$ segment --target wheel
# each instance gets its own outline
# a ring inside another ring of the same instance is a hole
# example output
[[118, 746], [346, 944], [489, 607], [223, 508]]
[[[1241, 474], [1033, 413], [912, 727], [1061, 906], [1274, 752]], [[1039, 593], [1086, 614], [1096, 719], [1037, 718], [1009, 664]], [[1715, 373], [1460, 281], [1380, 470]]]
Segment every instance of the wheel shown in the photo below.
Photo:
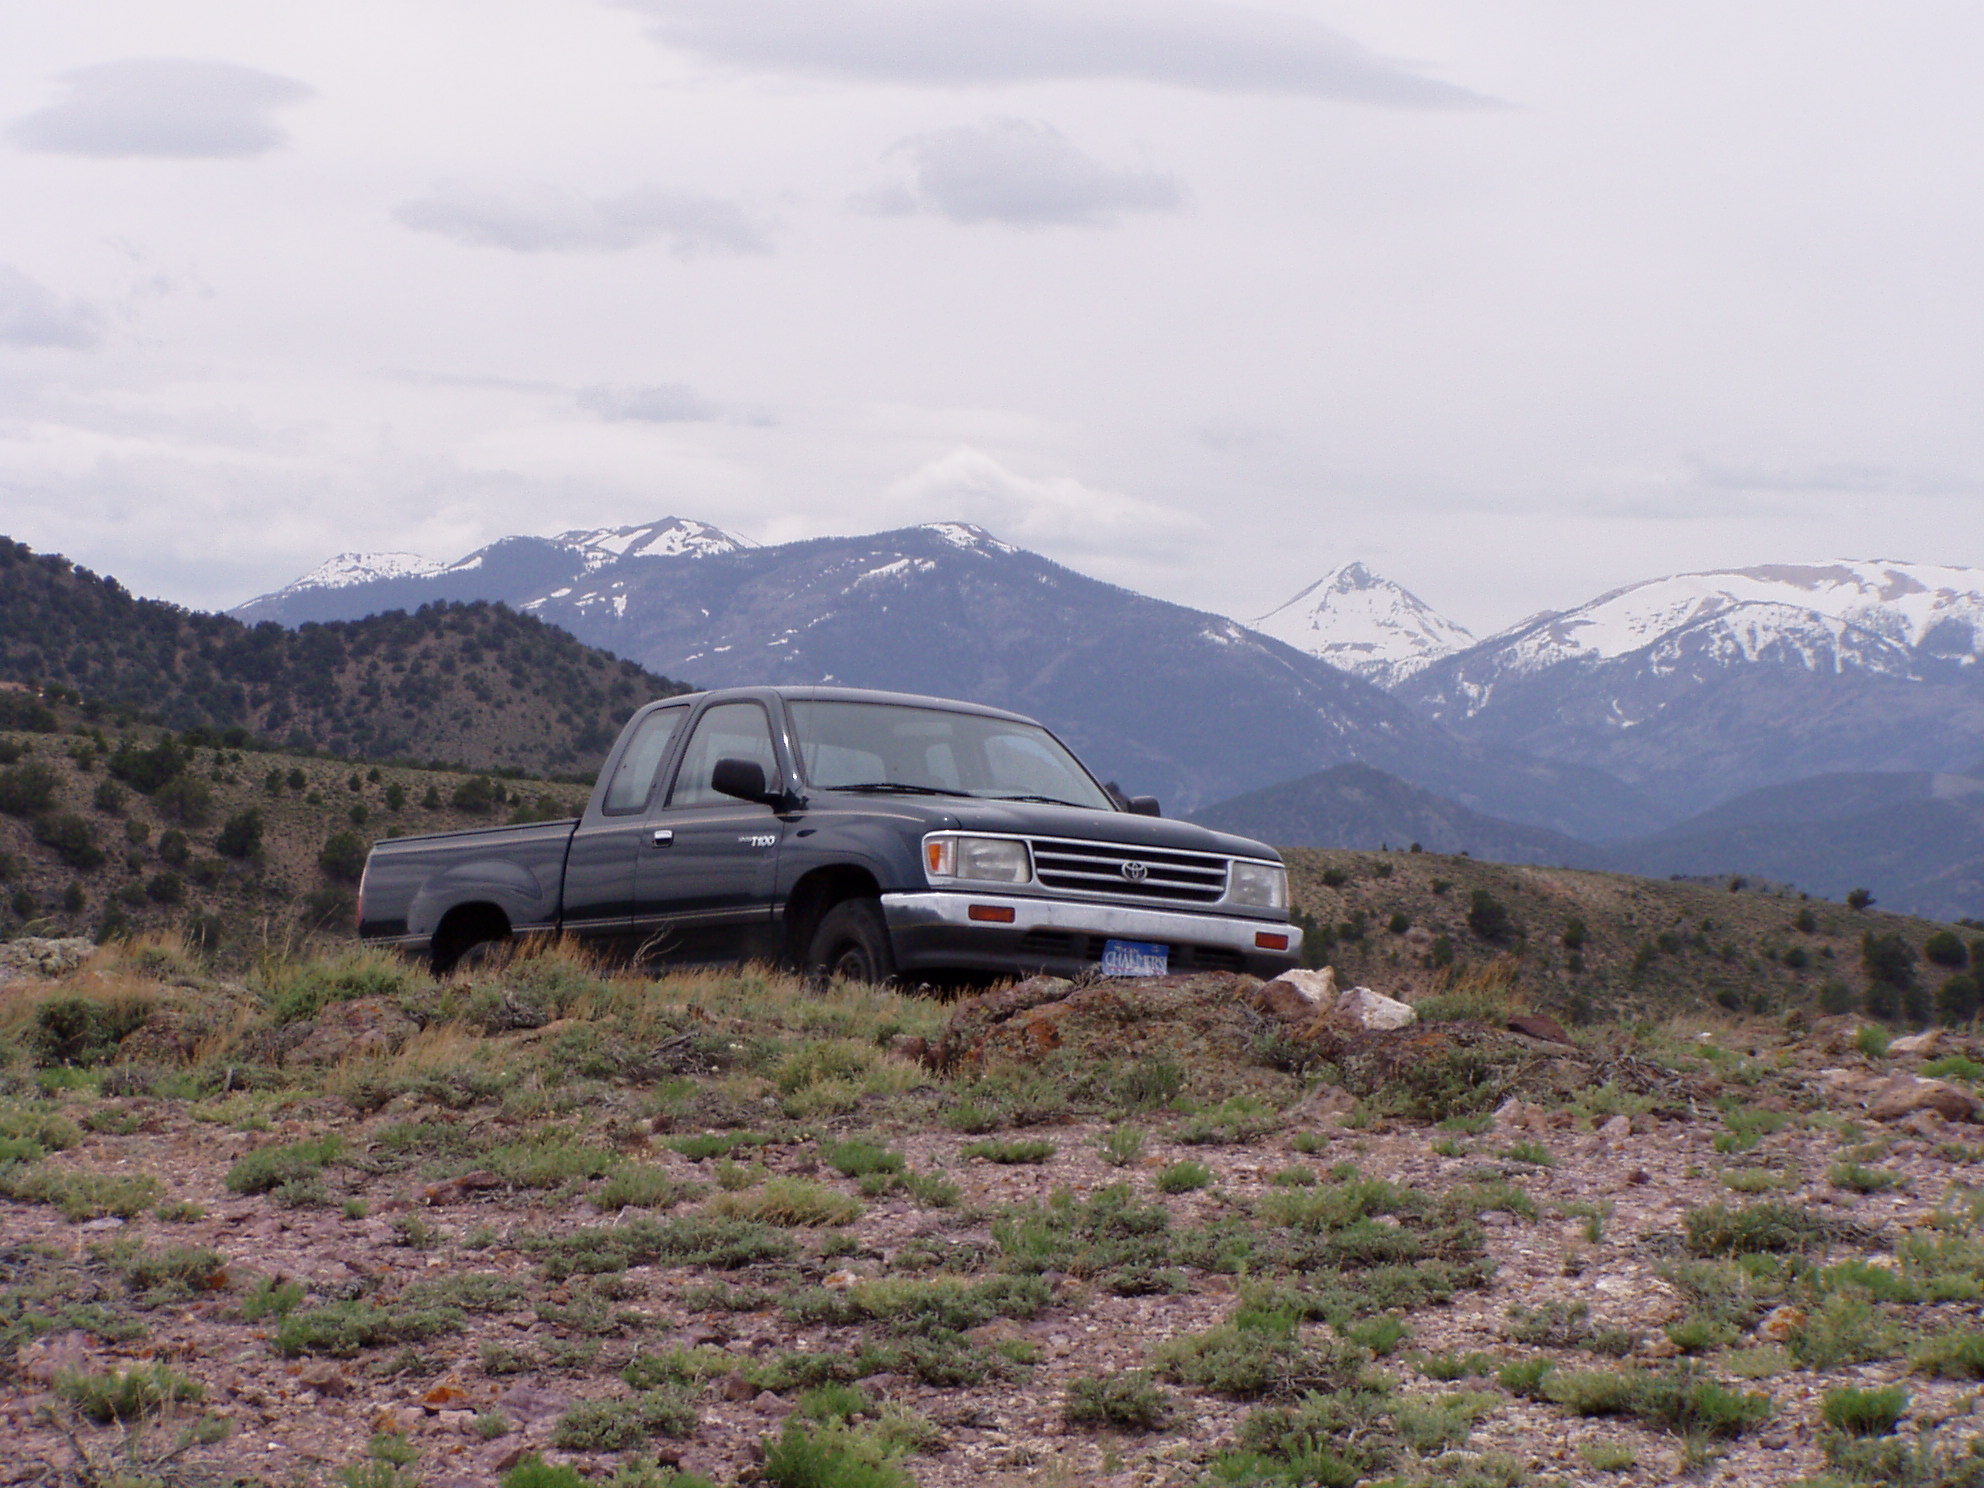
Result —
[[834, 906], [821, 920], [811, 939], [805, 969], [814, 977], [878, 985], [887, 983], [895, 977], [895, 960], [889, 932], [879, 903], [873, 899], [848, 899]]
[[455, 974], [472, 974], [479, 971], [496, 969], [506, 959], [512, 947], [512, 937], [506, 931], [462, 945], [459, 941], [450, 944], [437, 946], [432, 957], [433, 973], [437, 978]]

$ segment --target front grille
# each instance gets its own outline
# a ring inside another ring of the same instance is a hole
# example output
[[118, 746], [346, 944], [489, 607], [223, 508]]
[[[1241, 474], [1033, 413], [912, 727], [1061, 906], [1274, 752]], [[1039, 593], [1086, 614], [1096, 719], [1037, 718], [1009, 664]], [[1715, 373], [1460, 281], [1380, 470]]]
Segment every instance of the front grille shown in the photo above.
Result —
[[[1036, 879], [1042, 886], [1061, 891], [1173, 902], [1210, 903], [1220, 900], [1226, 891], [1228, 861], [1224, 856], [1047, 839], [1030, 839]], [[1141, 865], [1141, 876], [1134, 865]]]

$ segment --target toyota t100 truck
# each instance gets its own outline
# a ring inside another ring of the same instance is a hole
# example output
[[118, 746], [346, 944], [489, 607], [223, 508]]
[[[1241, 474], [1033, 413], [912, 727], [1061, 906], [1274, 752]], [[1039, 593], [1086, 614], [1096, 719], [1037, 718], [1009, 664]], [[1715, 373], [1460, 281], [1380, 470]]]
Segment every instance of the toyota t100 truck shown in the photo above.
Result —
[[974, 980], [1038, 973], [1140, 975], [1223, 969], [1270, 977], [1298, 963], [1302, 931], [1289, 922], [1287, 875], [1277, 851], [1261, 843], [1160, 817], [1155, 800], [1116, 796], [1039, 722], [995, 708], [919, 696], [821, 686], [730, 688], [663, 700], [636, 712], [613, 747], [580, 819], [386, 839], [373, 846], [360, 888], [361, 937], [427, 957], [438, 974], [517, 936], [558, 933], [600, 942], [636, 959], [706, 962], [758, 959], [820, 975], [872, 982]]

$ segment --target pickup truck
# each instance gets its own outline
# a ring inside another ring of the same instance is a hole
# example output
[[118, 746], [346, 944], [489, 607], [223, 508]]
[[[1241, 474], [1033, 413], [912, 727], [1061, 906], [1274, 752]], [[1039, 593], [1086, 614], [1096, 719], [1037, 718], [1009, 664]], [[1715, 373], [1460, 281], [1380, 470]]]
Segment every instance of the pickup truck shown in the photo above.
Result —
[[1154, 799], [1123, 797], [1099, 782], [1047, 728], [1018, 714], [959, 701], [825, 686], [733, 688], [662, 700], [638, 710], [615, 743], [580, 819], [386, 839], [373, 845], [360, 886], [360, 936], [428, 958], [437, 975], [514, 937], [563, 934], [601, 943], [635, 959], [701, 962], [761, 960], [816, 975], [876, 983], [968, 981], [1035, 973], [1144, 975], [1218, 969], [1272, 976], [1298, 962], [1302, 931], [1289, 923], [1286, 867], [1270, 846], [1160, 816]]

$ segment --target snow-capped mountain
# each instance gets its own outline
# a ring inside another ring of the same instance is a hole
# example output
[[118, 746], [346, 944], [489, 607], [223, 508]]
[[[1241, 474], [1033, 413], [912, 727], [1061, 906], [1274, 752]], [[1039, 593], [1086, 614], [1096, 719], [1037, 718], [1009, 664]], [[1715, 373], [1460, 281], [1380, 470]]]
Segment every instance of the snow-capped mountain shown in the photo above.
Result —
[[416, 554], [401, 552], [351, 552], [337, 555], [295, 580], [278, 593], [287, 594], [317, 589], [339, 589], [374, 581], [426, 576], [440, 571], [446, 567], [445, 563]]
[[228, 613], [251, 623], [271, 619], [287, 624], [358, 617], [397, 608], [413, 609], [432, 600], [497, 599], [522, 609], [562, 586], [568, 591], [599, 570], [629, 560], [716, 556], [749, 548], [750, 542], [696, 519], [669, 516], [650, 523], [611, 528], [569, 530], [551, 538], [507, 537], [450, 563], [404, 553], [340, 555], [283, 588], [248, 601]]
[[649, 524], [592, 530], [571, 530], [551, 540], [584, 554], [588, 572], [625, 558], [642, 557], [709, 556], [756, 545], [705, 522], [679, 517], [669, 517]]
[[1473, 645], [1473, 633], [1438, 613], [1405, 588], [1370, 571], [1362, 562], [1351, 562], [1324, 575], [1278, 608], [1248, 623], [1254, 629], [1389, 689], [1440, 658]]
[[1964, 768], [1984, 752], [1984, 570], [1886, 561], [1767, 566], [1681, 575], [1626, 586], [1569, 611], [1541, 615], [1430, 665], [1399, 686], [1398, 694], [1469, 736], [1553, 757], [1595, 764], [1651, 791], [1669, 809], [1695, 811], [1747, 790], [1806, 776], [1859, 771], [1944, 771]]

